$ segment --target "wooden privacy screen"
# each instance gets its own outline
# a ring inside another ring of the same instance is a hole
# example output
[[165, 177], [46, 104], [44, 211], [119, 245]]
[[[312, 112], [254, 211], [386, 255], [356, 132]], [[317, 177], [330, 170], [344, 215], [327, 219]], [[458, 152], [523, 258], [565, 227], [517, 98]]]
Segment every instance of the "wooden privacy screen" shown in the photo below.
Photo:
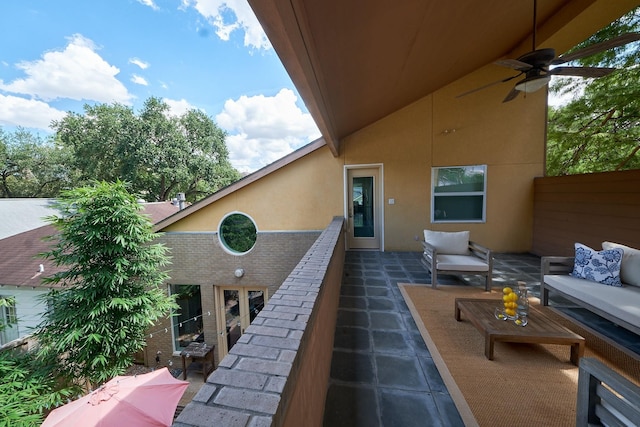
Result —
[[541, 256], [549, 256], [553, 255], [574, 256], [574, 242], [580, 242], [600, 251], [602, 241], [612, 241], [640, 249], [640, 169], [630, 171], [610, 172], [567, 176], [534, 178], [534, 219], [532, 253]]

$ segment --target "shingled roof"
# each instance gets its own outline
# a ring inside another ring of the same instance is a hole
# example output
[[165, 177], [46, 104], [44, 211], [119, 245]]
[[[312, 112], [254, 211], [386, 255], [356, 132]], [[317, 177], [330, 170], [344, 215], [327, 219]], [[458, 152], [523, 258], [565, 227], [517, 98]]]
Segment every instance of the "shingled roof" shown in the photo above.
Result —
[[[62, 269], [55, 266], [51, 260], [40, 258], [38, 254], [48, 251], [52, 243], [44, 238], [57, 234], [57, 229], [51, 225], [45, 225], [0, 240], [0, 285], [43, 287], [42, 278], [50, 276]], [[169, 202], [143, 203], [144, 209], [143, 213], [149, 216], [153, 224], [178, 212], [178, 207], [173, 205]], [[19, 215], [19, 211], [14, 214]]]

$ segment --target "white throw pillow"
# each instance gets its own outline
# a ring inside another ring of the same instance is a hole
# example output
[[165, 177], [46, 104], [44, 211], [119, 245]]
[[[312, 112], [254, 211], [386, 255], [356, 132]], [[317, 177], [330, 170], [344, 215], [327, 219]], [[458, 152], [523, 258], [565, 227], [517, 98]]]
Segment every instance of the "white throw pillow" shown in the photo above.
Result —
[[425, 241], [435, 247], [439, 253], [443, 254], [462, 255], [468, 253], [469, 235], [469, 231], [451, 232], [447, 232], [424, 230], [424, 235]]
[[621, 279], [624, 284], [626, 284], [640, 287], [640, 250], [616, 243], [606, 241], [602, 243], [603, 249], [609, 249], [618, 248], [622, 249], [624, 253], [623, 255], [621, 267]]
[[623, 254], [623, 250], [619, 248], [597, 251], [585, 245], [579, 243], [575, 243], [575, 258], [573, 270], [571, 274], [572, 276], [597, 282], [607, 285], [620, 287], [622, 286], [620, 278], [620, 268]]

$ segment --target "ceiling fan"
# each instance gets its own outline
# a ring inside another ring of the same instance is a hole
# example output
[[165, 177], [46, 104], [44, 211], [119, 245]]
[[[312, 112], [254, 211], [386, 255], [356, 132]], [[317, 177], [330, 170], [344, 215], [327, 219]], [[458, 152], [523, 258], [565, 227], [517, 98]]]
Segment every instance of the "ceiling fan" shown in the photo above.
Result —
[[516, 59], [505, 59], [494, 62], [495, 64], [517, 70], [519, 74], [482, 86], [456, 96], [461, 97], [498, 84], [507, 82], [524, 75], [523, 79], [517, 82], [502, 102], [507, 102], [516, 98], [520, 92], [530, 93], [538, 90], [547, 85], [553, 75], [588, 77], [603, 77], [616, 70], [616, 68], [598, 67], [578, 67], [556, 66], [562, 64], [580, 59], [606, 50], [621, 46], [640, 39], [640, 33], [627, 33], [612, 39], [592, 45], [569, 54], [562, 55], [557, 57], [553, 48], [536, 49], [537, 0], [534, 0], [533, 15], [532, 50]]

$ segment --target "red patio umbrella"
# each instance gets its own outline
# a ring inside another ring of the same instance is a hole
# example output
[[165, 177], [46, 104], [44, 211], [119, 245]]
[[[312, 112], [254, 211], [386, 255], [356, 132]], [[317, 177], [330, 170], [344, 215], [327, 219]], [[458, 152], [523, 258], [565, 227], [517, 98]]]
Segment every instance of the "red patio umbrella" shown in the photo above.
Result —
[[189, 383], [175, 378], [171, 374], [166, 367], [146, 374], [132, 376], [118, 376], [106, 383], [98, 389], [79, 399], [71, 402], [52, 411], [45, 420], [41, 427], [84, 426], [116, 427], [133, 426], [170, 426], [178, 403]]

